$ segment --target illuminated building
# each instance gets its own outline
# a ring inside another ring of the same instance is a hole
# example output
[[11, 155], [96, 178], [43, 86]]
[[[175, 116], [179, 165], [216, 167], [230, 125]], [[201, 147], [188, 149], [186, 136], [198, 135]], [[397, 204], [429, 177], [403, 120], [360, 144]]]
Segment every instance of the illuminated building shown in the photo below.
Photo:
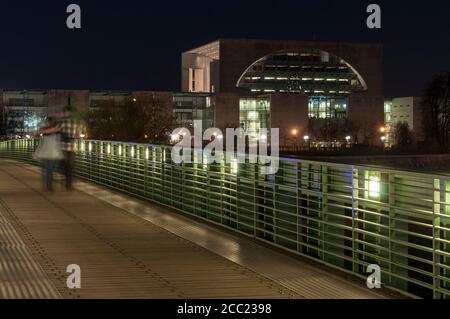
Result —
[[281, 139], [286, 141], [293, 128], [299, 130], [298, 136], [308, 135], [313, 143], [340, 141], [346, 143], [345, 137], [352, 135], [352, 140], [369, 143], [367, 131], [383, 125], [384, 121], [382, 85], [382, 46], [377, 44], [289, 41], [234, 39], [222, 39], [182, 53], [182, 90], [186, 92], [211, 93], [215, 95], [215, 126], [223, 127], [263, 128], [267, 127], [280, 128]]

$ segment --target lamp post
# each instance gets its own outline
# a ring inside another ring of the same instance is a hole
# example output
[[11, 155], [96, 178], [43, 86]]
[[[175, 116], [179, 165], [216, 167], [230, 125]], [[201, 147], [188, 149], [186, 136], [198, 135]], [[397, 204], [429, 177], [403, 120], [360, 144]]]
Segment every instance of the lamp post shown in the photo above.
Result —
[[351, 136], [346, 136], [345, 138], [347, 145], [348, 148], [350, 148]]
[[386, 136], [382, 136], [381, 139], [382, 144], [383, 148], [386, 148], [386, 143], [387, 137]]
[[308, 148], [309, 149], [310, 149], [310, 145], [309, 140], [310, 142], [310, 137], [309, 135], [305, 135], [304, 138], [304, 140]]

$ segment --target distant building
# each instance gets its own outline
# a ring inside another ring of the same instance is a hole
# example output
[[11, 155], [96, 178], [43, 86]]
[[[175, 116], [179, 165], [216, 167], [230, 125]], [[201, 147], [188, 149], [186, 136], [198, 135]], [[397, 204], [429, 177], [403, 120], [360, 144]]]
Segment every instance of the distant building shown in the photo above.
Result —
[[[322, 143], [343, 142], [350, 133], [361, 142], [369, 137], [378, 141], [380, 136], [375, 133], [384, 123], [382, 83], [382, 46], [377, 44], [291, 41], [254, 40], [240, 39], [222, 39], [182, 53], [182, 91], [187, 92], [210, 93], [215, 95], [215, 124], [218, 128], [239, 126], [245, 129], [280, 128], [282, 144], [293, 140], [302, 141], [304, 136], [309, 136], [312, 142]], [[360, 128], [358, 132], [349, 132], [349, 122], [357, 123]]]
[[407, 123], [416, 141], [422, 141], [424, 137], [423, 134], [422, 119], [421, 108], [422, 98], [411, 96], [409, 97], [402, 97], [390, 99], [385, 101], [385, 109], [386, 141], [390, 147], [395, 143], [394, 138], [394, 129], [397, 123]]
[[48, 111], [48, 95], [46, 91], [40, 91], [34, 90], [28, 91], [24, 90], [20, 91], [18, 90], [12, 91], [0, 91], [0, 114], [1, 116], [0, 135], [4, 135], [12, 137], [24, 137], [33, 134], [36, 130], [41, 122], [47, 117]]
[[241, 127], [246, 130], [280, 128], [280, 144], [285, 145], [306, 143], [305, 137], [309, 137], [308, 143], [321, 147], [346, 143], [349, 137], [352, 142], [380, 144], [381, 134], [378, 129], [384, 125], [384, 98], [382, 92], [383, 47], [378, 44], [232, 39], [221, 39], [182, 54], [181, 93], [141, 91], [127, 92], [115, 91], [63, 90], [47, 90], [0, 91], [1, 124], [2, 132], [10, 137], [23, 136], [37, 129], [38, 122], [47, 115], [57, 115], [64, 106], [71, 105], [83, 111], [114, 103], [120, 103], [123, 99], [144, 94], [159, 94], [172, 100], [173, 113], [181, 127], [192, 127], [195, 120], [201, 120], [204, 128], [216, 127], [221, 129]]
[[201, 120], [204, 128], [214, 127], [214, 99], [211, 94], [197, 93], [184, 93], [141, 91], [100, 91], [78, 90], [0, 90], [0, 136], [6, 136], [10, 138], [24, 138], [28, 135], [32, 136], [38, 129], [40, 124], [49, 116], [59, 116], [63, 108], [70, 105], [79, 111], [83, 112], [105, 106], [123, 103], [128, 98], [136, 98], [149, 94], [156, 94], [162, 99], [172, 101], [173, 113], [180, 127], [193, 127], [195, 120]]

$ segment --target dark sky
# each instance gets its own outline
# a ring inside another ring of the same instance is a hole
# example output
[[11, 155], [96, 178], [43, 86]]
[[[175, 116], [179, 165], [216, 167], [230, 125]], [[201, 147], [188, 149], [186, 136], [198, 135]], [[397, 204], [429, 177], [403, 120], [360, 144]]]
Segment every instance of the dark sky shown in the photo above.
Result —
[[[438, 0], [416, 2], [401, 0], [380, 1], [344, 0], [310, 0], [306, 1], [298, 0], [255, 1], [251, 0], [199, 1], [101, 0], [28, 0], [2, 0], [0, 4], [0, 35], [1, 39], [0, 68], [0, 88], [15, 88], [120, 89], [180, 90], [180, 58], [181, 52], [220, 37], [347, 41], [364, 42], [379, 42], [385, 45], [385, 66], [384, 75], [386, 96], [400, 96], [420, 94], [423, 86], [435, 73], [450, 70], [450, 1]], [[82, 8], [83, 30], [72, 31], [66, 28], [66, 5], [77, 2]], [[371, 3], [379, 3], [383, 9], [382, 30], [369, 30], [366, 26], [366, 6]]]

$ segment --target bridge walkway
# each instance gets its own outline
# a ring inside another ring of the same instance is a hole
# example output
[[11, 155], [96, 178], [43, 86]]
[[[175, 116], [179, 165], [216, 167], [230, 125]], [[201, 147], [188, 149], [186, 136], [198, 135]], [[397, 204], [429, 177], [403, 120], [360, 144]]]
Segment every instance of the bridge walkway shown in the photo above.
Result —
[[[65, 192], [58, 183], [55, 193], [42, 192], [39, 168], [18, 162], [1, 160], [0, 168], [0, 298], [246, 298], [387, 298], [391, 295], [384, 291], [369, 290], [361, 280], [343, 276], [329, 269], [264, 246], [252, 240], [195, 220], [163, 207], [127, 196], [87, 182], [77, 181], [74, 192]], [[78, 264], [81, 268], [81, 289], [72, 290], [67, 287], [67, 265]]]

